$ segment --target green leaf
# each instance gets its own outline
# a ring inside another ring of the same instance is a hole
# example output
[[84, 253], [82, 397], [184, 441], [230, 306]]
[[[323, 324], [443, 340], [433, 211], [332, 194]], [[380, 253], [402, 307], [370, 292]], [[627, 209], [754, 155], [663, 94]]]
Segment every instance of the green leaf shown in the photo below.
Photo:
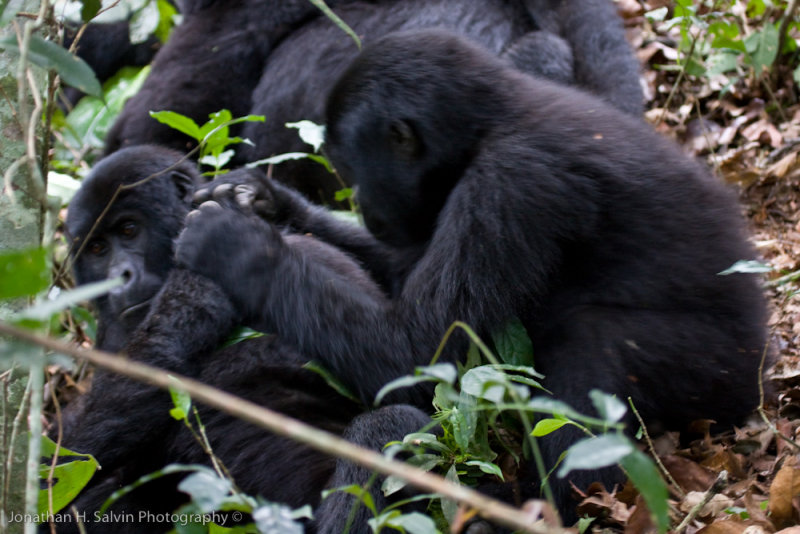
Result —
[[487, 474], [494, 475], [498, 477], [503, 481], [504, 479], [501, 469], [495, 464], [490, 462], [486, 462], [477, 460], [471, 460], [466, 462], [466, 465], [476, 466], [483, 472]]
[[190, 475], [180, 482], [178, 486], [179, 490], [190, 495], [193, 503], [197, 505], [199, 509], [202, 513], [208, 513], [216, 511], [231, 491], [231, 482], [216, 475], [215, 473], [207, 471], [200, 471]]
[[761, 30], [757, 31], [746, 37], [744, 43], [747, 50], [750, 53], [751, 63], [756, 75], [761, 75], [764, 70], [770, 68], [777, 54], [778, 50], [779, 33], [776, 26], [772, 24], [766, 24]]
[[104, 280], [83, 285], [71, 290], [60, 291], [55, 298], [43, 301], [23, 311], [19, 314], [19, 318], [24, 320], [45, 321], [49, 319], [52, 315], [77, 304], [81, 302], [88, 301], [105, 294], [115, 287], [122, 285], [125, 280], [121, 277], [108, 280]]
[[609, 423], [615, 423], [620, 421], [627, 412], [627, 408], [624, 403], [614, 396], [605, 393], [599, 390], [594, 389], [590, 391], [589, 395], [600, 416]]
[[[98, 97], [102, 97], [102, 88], [91, 67], [81, 59], [55, 43], [46, 40], [36, 35], [32, 35], [28, 55], [30, 62], [48, 70], [55, 70], [65, 83], [78, 89], [87, 94]], [[0, 48], [4, 48], [8, 51], [20, 54], [19, 44], [15, 35], [11, 35], [0, 39]]]
[[562, 478], [573, 470], [588, 469], [596, 469], [617, 464], [625, 457], [636, 450], [630, 440], [619, 434], [608, 434], [581, 440], [569, 447], [565, 458], [558, 472], [558, 476]]
[[284, 125], [288, 128], [293, 128], [298, 129], [298, 134], [303, 142], [312, 146], [315, 152], [318, 152], [325, 139], [325, 126], [317, 124], [308, 120], [303, 120], [303, 121], [287, 123]]
[[[39, 474], [41, 481], [41, 488], [38, 494], [37, 512], [42, 516], [49, 512], [54, 514], [61, 510], [75, 498], [91, 479], [98, 466], [96, 459], [92, 455], [78, 453], [62, 447], [59, 450], [59, 458], [74, 457], [81, 459], [55, 466], [53, 473], [52, 504], [52, 510], [49, 506], [50, 501], [48, 493], [46, 480], [50, 474], [51, 465], [48, 463], [40, 465]], [[50, 438], [42, 435], [41, 448], [41, 456], [50, 460], [55, 453], [56, 445]]]
[[250, 339], [254, 339], [262, 337], [266, 334], [254, 330], [248, 327], [240, 326], [232, 331], [219, 347], [222, 348], [226, 348]]
[[513, 384], [505, 374], [496, 368], [496, 366], [484, 365], [468, 370], [462, 377], [460, 382], [462, 391], [474, 396], [491, 402], [498, 403], [504, 400], [506, 393], [510, 394], [514, 393], [523, 399], [527, 399], [530, 395], [528, 387]]
[[207, 472], [212, 476], [216, 476], [215, 472], [207, 466], [192, 464], [170, 464], [161, 469], [143, 476], [132, 483], [125, 486], [116, 491], [106, 499], [97, 513], [103, 515], [109, 507], [118, 500], [141, 486], [159, 478], [176, 473], [187, 472]]
[[304, 529], [303, 525], [294, 519], [292, 510], [284, 505], [270, 503], [254, 510], [252, 516], [257, 526], [259, 532], [263, 534], [304, 534]]
[[29, 249], [5, 251], [0, 252], [0, 299], [7, 299], [34, 295], [47, 288], [50, 282], [50, 271], [48, 263], [48, 251], [44, 248], [33, 248]]
[[439, 532], [436, 528], [435, 524], [432, 518], [418, 512], [414, 512], [407, 514], [397, 515], [385, 522], [386, 525], [404, 531], [409, 534], [436, 534]]
[[84, 22], [88, 22], [97, 15], [101, 7], [101, 0], [82, 0], [81, 17]]
[[521, 365], [534, 366], [534, 361], [533, 346], [526, 330], [521, 322], [518, 318], [514, 317], [500, 330], [494, 333], [492, 337], [498, 357], [505, 363], [516, 365]]
[[327, 384], [338, 393], [344, 397], [349, 399], [356, 403], [360, 404], [361, 402], [358, 398], [340, 379], [319, 363], [315, 361], [310, 361], [303, 365], [304, 368], [316, 373], [323, 377]]
[[353, 188], [344, 188], [335, 192], [334, 197], [337, 202], [341, 202], [348, 199], [353, 198], [354, 192]]
[[150, 116], [161, 123], [171, 127], [191, 137], [199, 142], [203, 140], [203, 136], [198, 125], [190, 118], [175, 112], [169, 111], [150, 111]]
[[743, 273], [747, 274], [752, 273], [766, 273], [774, 271], [774, 267], [765, 263], [753, 260], [739, 260], [730, 267], [716, 274], [719, 275], [728, 275], [736, 273]]
[[171, 377], [172, 380], [178, 387], [170, 387], [169, 390], [174, 407], [174, 408], [170, 410], [170, 415], [175, 419], [180, 421], [185, 420], [191, 410], [192, 400], [190, 395], [179, 387], [180, 383], [178, 380]]
[[377, 510], [375, 506], [374, 501], [368, 491], [359, 485], [355, 484], [347, 486], [343, 486], [336, 488], [326, 490], [322, 492], [322, 498], [324, 499], [333, 492], [343, 492], [354, 496], [371, 511], [373, 515], [377, 515]]
[[531, 434], [535, 437], [541, 437], [549, 434], [570, 423], [567, 419], [561, 418], [546, 418], [538, 421]]
[[644, 499], [650, 512], [654, 522], [657, 526], [660, 533], [666, 532], [670, 523], [669, 519], [668, 490], [654, 462], [646, 454], [634, 448], [631, 453], [623, 458], [620, 462], [632, 482]]
[[[458, 505], [456, 501], [443, 497], [439, 500], [441, 501], [442, 512], [449, 524], [452, 524], [458, 512]], [[445, 476], [445, 479], [456, 484], [460, 484], [457, 470], [454, 463], [448, 470]]]

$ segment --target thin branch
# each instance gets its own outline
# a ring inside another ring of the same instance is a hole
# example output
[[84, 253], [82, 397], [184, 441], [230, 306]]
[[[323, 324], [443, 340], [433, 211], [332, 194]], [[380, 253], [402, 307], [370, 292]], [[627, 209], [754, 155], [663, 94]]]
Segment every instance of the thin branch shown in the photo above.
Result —
[[568, 534], [568, 530], [545, 525], [535, 516], [440, 477], [388, 458], [377, 452], [357, 446], [339, 437], [197, 381], [122, 357], [100, 351], [76, 348], [64, 342], [49, 338], [0, 322], [0, 334], [11, 336], [36, 345], [89, 362], [108, 370], [165, 390], [171, 387], [181, 389], [200, 402], [275, 433], [307, 445], [326, 454], [342, 458], [385, 475], [394, 476], [426, 492], [436, 493], [475, 509], [483, 518], [516, 530], [532, 534]]
[[781, 52], [784, 47], [789, 24], [793, 21], [795, 12], [798, 6], [798, 0], [790, 0], [789, 4], [781, 21], [778, 32], [779, 38], [777, 52], [772, 65], [773, 70], [777, 66], [781, 58]]
[[726, 470], [722, 470], [719, 474], [716, 480], [702, 498], [690, 511], [681, 523], [680, 523], [673, 533], [677, 534], [682, 533], [712, 499], [716, 495], [725, 489], [728, 485], [728, 474]]

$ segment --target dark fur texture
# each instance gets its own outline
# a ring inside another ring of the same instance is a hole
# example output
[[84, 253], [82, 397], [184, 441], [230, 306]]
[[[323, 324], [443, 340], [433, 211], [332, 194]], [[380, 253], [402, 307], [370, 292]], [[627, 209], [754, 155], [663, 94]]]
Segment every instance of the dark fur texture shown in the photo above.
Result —
[[[130, 26], [127, 20], [113, 22], [101, 23], [92, 23], [87, 26], [76, 48], [76, 54], [90, 66], [101, 83], [110, 78], [124, 66], [143, 66], [149, 63], [160, 46], [160, 42], [154, 35], [139, 43], [131, 43], [130, 38]], [[68, 49], [73, 43], [81, 25], [74, 22], [68, 21], [64, 23], [65, 31], [63, 46]], [[65, 98], [70, 105], [74, 105], [84, 94], [76, 88], [66, 86], [63, 91]]]
[[[338, 284], [272, 227], [257, 225], [236, 210], [213, 212], [190, 221], [177, 247], [178, 264], [201, 274], [213, 275], [251, 326], [281, 333], [282, 340], [323, 363], [369, 403], [383, 384], [429, 362], [447, 328], [456, 320], [468, 322], [484, 339], [514, 316], [522, 321], [533, 343], [536, 366], [555, 397], [586, 413], [594, 413], [587, 393], [594, 387], [633, 400], [647, 423], [657, 428], [675, 428], [697, 418], [711, 418], [724, 425], [739, 421], [758, 405], [758, 363], [765, 344], [765, 305], [754, 275], [718, 275], [738, 260], [753, 258], [734, 197], [706, 171], [640, 121], [587, 94], [524, 76], [483, 50], [447, 33], [429, 31], [390, 35], [364, 51], [332, 90], [327, 109], [327, 153], [340, 173], [355, 184], [368, 232], [339, 222], [280, 184], [263, 182], [254, 207], [274, 223], [327, 241], [357, 257], [391, 297], [377, 299], [347, 284]], [[549, 467], [578, 434], [562, 430], [541, 442]], [[396, 392], [390, 400], [430, 409], [430, 392], [421, 386]], [[598, 478], [610, 484], [620, 478], [616, 471], [570, 473], [579, 488]], [[441, 357], [459, 361], [466, 353], [466, 338], [455, 335]], [[573, 518], [567, 481], [554, 481], [560, 511]], [[538, 482], [531, 476], [521, 489], [524, 497], [535, 495]]]
[[[331, 86], [358, 52], [354, 42], [307, 0], [234, 0], [186, 3], [181, 6], [185, 19], [153, 61], [151, 74], [138, 94], [129, 100], [106, 139], [106, 153], [134, 144], [157, 143], [184, 151], [194, 143], [180, 133], [154, 121], [148, 111], [171, 110], [187, 115], [202, 124], [212, 112], [227, 107], [236, 117], [251, 113], [265, 115], [266, 123], [247, 123], [242, 127], [243, 135], [255, 142], [255, 147], [238, 146], [237, 162], [242, 163], [286, 152], [308, 150], [293, 130], [286, 130], [284, 123], [306, 119], [322, 122], [325, 98]], [[501, 55], [523, 72], [546, 76], [590, 90], [632, 115], [640, 115], [643, 101], [638, 79], [638, 65], [610, 0], [532, 1], [512, 0], [344, 0], [327, 3], [368, 43], [392, 31], [420, 28], [448, 28]], [[341, 186], [317, 164], [297, 160], [277, 166], [274, 176], [317, 200], [331, 201], [331, 193]]]
[[[339, 435], [361, 409], [332, 390], [318, 375], [302, 367], [308, 361], [273, 335], [245, 341], [223, 349], [216, 349], [240, 319], [226, 295], [208, 278], [173, 268], [172, 244], [189, 210], [192, 181], [198, 178], [191, 164], [179, 163], [179, 153], [158, 147], [142, 146], [122, 150], [99, 163], [75, 196], [69, 210], [67, 228], [75, 243], [74, 255], [119, 185], [135, 183], [159, 172], [157, 177], [121, 193], [75, 260], [75, 272], [81, 284], [121, 275], [126, 283], [96, 301], [99, 318], [99, 348], [123, 351], [134, 359], [194, 378]], [[169, 417], [169, 394], [110, 373], [96, 371], [91, 391], [65, 414], [64, 445], [74, 450], [93, 453], [103, 467], [73, 504], [89, 518], [113, 491], [169, 463], [209, 463], [206, 455], [181, 424]], [[336, 469], [335, 459], [203, 406], [199, 411], [212, 447], [243, 491], [295, 507], [319, 504], [321, 492]], [[320, 266], [339, 284], [346, 282], [377, 299], [380, 291], [351, 260], [325, 243], [294, 234], [285, 238], [304, 253], [304, 257]], [[114, 513], [173, 512], [186, 497], [175, 489], [180, 478], [177, 474], [146, 485], [112, 507]], [[390, 429], [380, 427], [368, 432], [357, 425], [347, 432], [360, 444], [379, 434], [386, 440], [373, 446], [378, 450], [388, 441], [400, 439], [429, 421], [423, 413], [410, 407], [391, 407], [397, 414]], [[322, 532], [341, 530], [350, 511], [329, 506], [316, 518]], [[137, 522], [114, 525], [114, 533], [164, 532], [170, 524]], [[109, 524], [88, 522], [88, 532], [107, 532]], [[74, 524], [59, 525], [58, 532], [77, 531]], [[376, 488], [373, 495], [380, 507], [387, 503]], [[365, 522], [360, 522], [352, 532], [368, 532]], [[338, 471], [348, 471], [353, 468], [343, 464]]]

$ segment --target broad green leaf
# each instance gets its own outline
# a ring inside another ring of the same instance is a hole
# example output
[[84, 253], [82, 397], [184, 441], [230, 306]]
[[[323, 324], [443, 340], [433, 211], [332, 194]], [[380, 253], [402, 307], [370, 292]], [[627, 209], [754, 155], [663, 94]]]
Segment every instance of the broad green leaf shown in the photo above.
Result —
[[528, 334], [520, 320], [516, 317], [511, 320], [500, 330], [494, 333], [492, 336], [498, 357], [505, 363], [516, 365], [522, 365], [533, 366], [534, 362], [533, 346]]
[[200, 131], [200, 127], [190, 118], [175, 112], [169, 111], [150, 111], [150, 116], [161, 123], [171, 127], [191, 137], [199, 142], [204, 138]]
[[538, 421], [531, 434], [535, 437], [541, 437], [549, 434], [570, 423], [567, 419], [561, 418], [546, 418]]
[[[53, 472], [53, 478], [55, 482], [52, 489], [52, 508], [51, 510], [46, 480], [50, 475], [51, 466], [47, 463], [40, 465], [39, 474], [41, 485], [38, 496], [37, 512], [42, 516], [49, 512], [54, 514], [60, 511], [75, 498], [91, 479], [98, 466], [96, 459], [92, 455], [78, 453], [62, 447], [59, 450], [59, 458], [75, 457], [81, 459], [57, 465]], [[41, 456], [49, 460], [55, 454], [56, 444], [49, 438], [43, 435], [41, 443]]]
[[668, 490], [654, 462], [645, 454], [635, 448], [632, 453], [621, 459], [621, 464], [632, 482], [644, 499], [655, 523], [662, 534], [669, 528]]
[[44, 248], [34, 248], [30, 249], [5, 251], [0, 252], [0, 299], [7, 299], [34, 295], [47, 288], [50, 282], [50, 271], [48, 263], [48, 251]]
[[599, 390], [592, 389], [589, 394], [594, 406], [602, 418], [609, 423], [614, 423], [618, 422], [623, 418], [627, 411], [625, 404], [616, 397], [605, 393]]
[[273, 504], [271, 503], [260, 507], [253, 511], [252, 516], [260, 534], [304, 534], [304, 526], [293, 517], [293, 511], [285, 505]]
[[348, 199], [353, 198], [354, 192], [353, 188], [345, 188], [335, 192], [334, 198], [337, 202], [341, 202]]
[[769, 22], [761, 30], [757, 31], [746, 37], [744, 43], [747, 50], [750, 54], [753, 69], [757, 75], [761, 75], [763, 71], [771, 66], [777, 54], [779, 35], [777, 27]]
[[[443, 514], [449, 524], [452, 524], [458, 512], [458, 503], [445, 497], [440, 497], [441, 505]], [[454, 463], [448, 470], [445, 476], [445, 479], [453, 483], [458, 484], [460, 483], [456, 467]]]
[[483, 472], [487, 474], [494, 475], [498, 477], [503, 481], [504, 479], [501, 469], [495, 464], [490, 462], [486, 462], [477, 460], [471, 460], [466, 462], [466, 465], [476, 466]]
[[129, 36], [131, 43], [142, 43], [155, 33], [159, 26], [160, 22], [160, 11], [157, 2], [148, 1], [138, 9], [133, 12], [129, 21]]
[[180, 482], [178, 486], [179, 490], [190, 495], [193, 503], [197, 505], [200, 511], [204, 513], [208, 513], [216, 511], [231, 491], [231, 481], [221, 478], [212, 472], [206, 471], [200, 471], [190, 475]]
[[319, 151], [320, 147], [324, 144], [325, 136], [325, 126], [317, 124], [308, 120], [301, 120], [303, 121], [287, 123], [284, 125], [288, 128], [296, 128], [300, 137], [303, 142], [312, 146], [315, 153]]
[[615, 434], [607, 434], [605, 435], [583, 439], [570, 446], [563, 462], [558, 471], [558, 476], [564, 478], [571, 470], [590, 469], [596, 469], [617, 464], [626, 456], [636, 450], [630, 440], [621, 435]]
[[413, 512], [408, 514], [404, 514], [393, 517], [384, 524], [397, 529], [401, 529], [409, 534], [437, 534], [439, 533], [432, 518], [418, 512]]
[[431, 365], [417, 368], [417, 371], [423, 375], [434, 377], [443, 382], [453, 384], [457, 377], [457, 371], [454, 365], [450, 363], [438, 363]]
[[551, 398], [542, 396], [531, 399], [527, 404], [528, 408], [535, 412], [555, 414], [570, 419], [577, 419], [581, 418], [581, 414], [565, 403]]
[[[91, 67], [81, 59], [55, 43], [46, 40], [36, 35], [32, 35], [28, 55], [29, 61], [47, 70], [55, 70], [65, 83], [78, 89], [87, 94], [98, 97], [102, 97], [102, 88]], [[8, 51], [20, 54], [19, 44], [15, 35], [11, 35], [0, 39], [0, 48], [4, 48]]]
[[513, 384], [506, 375], [494, 366], [488, 365], [484, 365], [468, 370], [462, 377], [460, 382], [462, 391], [479, 398], [487, 400], [491, 402], [498, 403], [503, 401], [507, 392], [526, 400], [530, 394], [529, 389], [524, 386]]
[[101, 7], [101, 0], [82, 0], [81, 17], [84, 22], [88, 22], [97, 15]]

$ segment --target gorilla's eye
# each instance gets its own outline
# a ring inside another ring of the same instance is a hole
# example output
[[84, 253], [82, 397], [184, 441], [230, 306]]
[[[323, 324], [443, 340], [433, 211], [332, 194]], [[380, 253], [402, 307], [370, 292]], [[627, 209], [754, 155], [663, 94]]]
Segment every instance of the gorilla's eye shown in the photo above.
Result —
[[93, 240], [88, 243], [86, 249], [89, 254], [96, 255], [100, 255], [104, 253], [106, 249], [105, 243], [99, 240]]
[[131, 221], [126, 221], [119, 226], [121, 235], [128, 238], [132, 238], [137, 234], [138, 230], [138, 225]]

